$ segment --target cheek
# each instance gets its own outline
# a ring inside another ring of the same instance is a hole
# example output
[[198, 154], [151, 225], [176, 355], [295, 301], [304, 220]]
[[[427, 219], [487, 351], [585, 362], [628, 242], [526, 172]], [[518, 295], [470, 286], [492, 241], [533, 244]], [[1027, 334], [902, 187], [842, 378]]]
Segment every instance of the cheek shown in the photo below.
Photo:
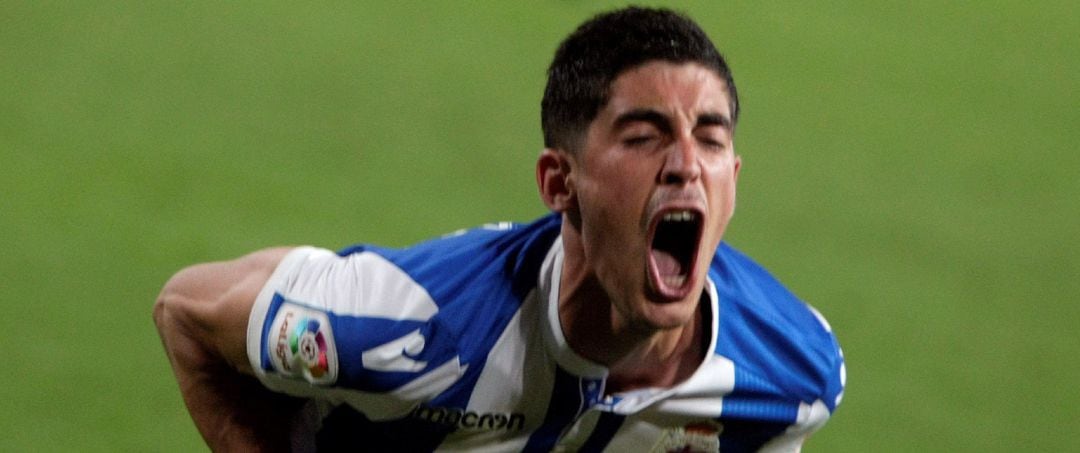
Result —
[[737, 175], [733, 161], [723, 163], [719, 164], [708, 172], [709, 178], [707, 182], [709, 194], [710, 207], [720, 213], [724, 223], [728, 221], [734, 210], [736, 195], [736, 187]]
[[640, 244], [643, 240], [642, 214], [643, 208], [648, 202], [648, 185], [629, 183], [635, 179], [630, 175], [613, 170], [593, 173], [578, 181], [580, 190], [579, 203], [582, 220], [582, 231], [591, 252], [589, 254], [600, 272], [611, 271], [615, 268], [640, 262], [637, 256], [641, 249]]
[[648, 184], [640, 183], [646, 175], [635, 173], [635, 168], [617, 165], [616, 161], [603, 166], [597, 166], [602, 169], [594, 172], [579, 181], [582, 196], [591, 199], [591, 208], [608, 216], [624, 217], [643, 203], [643, 199], [647, 198]]

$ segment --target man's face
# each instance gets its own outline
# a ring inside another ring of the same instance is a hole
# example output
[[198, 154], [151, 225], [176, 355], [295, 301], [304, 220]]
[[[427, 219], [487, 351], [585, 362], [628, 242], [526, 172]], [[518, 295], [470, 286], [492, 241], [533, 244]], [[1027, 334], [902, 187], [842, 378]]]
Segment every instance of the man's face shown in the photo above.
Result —
[[661, 329], [681, 326], [695, 315], [710, 261], [734, 211], [739, 159], [733, 148], [732, 114], [726, 83], [712, 71], [695, 63], [679, 64], [657, 61], [626, 71], [612, 83], [609, 100], [589, 126], [582, 149], [572, 159], [568, 182], [574, 190], [576, 203], [568, 211], [579, 228], [586, 265], [594, 271], [601, 287], [612, 299], [617, 315], [632, 328]]

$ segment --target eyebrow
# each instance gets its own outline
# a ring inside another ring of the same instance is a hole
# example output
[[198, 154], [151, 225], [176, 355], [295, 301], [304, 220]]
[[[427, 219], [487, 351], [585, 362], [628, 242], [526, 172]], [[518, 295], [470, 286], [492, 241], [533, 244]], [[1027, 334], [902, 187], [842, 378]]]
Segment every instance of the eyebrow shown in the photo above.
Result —
[[649, 109], [636, 109], [621, 114], [617, 116], [614, 122], [615, 129], [620, 129], [631, 123], [640, 122], [644, 122], [649, 123], [656, 127], [662, 131], [667, 132], [671, 132], [671, 126], [669, 120], [666, 116], [655, 110]]
[[732, 123], [730, 119], [727, 115], [716, 113], [706, 113], [698, 116], [697, 122], [696, 126], [719, 126], [728, 130], [732, 130]]
[[[630, 123], [639, 122], [648, 122], [664, 132], [670, 132], [671, 128], [670, 122], [667, 116], [655, 110], [649, 109], [636, 109], [621, 114], [615, 119], [614, 124], [616, 129], [621, 128]], [[703, 113], [698, 116], [695, 127], [708, 126], [719, 126], [731, 131], [732, 125], [730, 118], [726, 115], [718, 113]]]

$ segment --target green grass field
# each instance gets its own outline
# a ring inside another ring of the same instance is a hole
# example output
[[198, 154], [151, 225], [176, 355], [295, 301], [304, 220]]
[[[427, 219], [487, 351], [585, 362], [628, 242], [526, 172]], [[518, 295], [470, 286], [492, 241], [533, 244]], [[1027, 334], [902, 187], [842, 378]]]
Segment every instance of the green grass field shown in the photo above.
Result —
[[[272, 2], [5, 2], [0, 2], [0, 293], [7, 383], [0, 387], [0, 451], [197, 451], [205, 448], [186, 414], [150, 317], [154, 296], [171, 273], [192, 262], [229, 258], [268, 245], [309, 243], [334, 248], [361, 241], [400, 245], [490, 220], [526, 221], [545, 212], [534, 191], [533, 160], [541, 146], [538, 110], [546, 66], [559, 40], [584, 18], [615, 3], [548, 1], [530, 7], [488, 2], [387, 6], [390, 2], [315, 4]], [[1077, 451], [1080, 414], [1080, 177], [1080, 5], [1074, 1], [902, 2], [701, 2], [677, 6], [699, 19], [733, 65], [745, 111], [735, 141], [743, 159], [738, 210], [727, 240], [753, 255], [829, 317], [844, 347], [850, 376], [844, 404], [806, 451]]]

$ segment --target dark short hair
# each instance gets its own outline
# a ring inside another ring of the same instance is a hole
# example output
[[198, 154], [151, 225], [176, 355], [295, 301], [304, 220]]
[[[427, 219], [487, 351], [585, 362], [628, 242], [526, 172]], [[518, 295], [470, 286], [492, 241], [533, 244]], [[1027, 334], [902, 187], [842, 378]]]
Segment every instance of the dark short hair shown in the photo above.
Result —
[[730, 98], [733, 125], [737, 120], [739, 108], [734, 81], [726, 62], [703, 30], [688, 17], [667, 9], [629, 7], [597, 15], [581, 25], [561, 43], [548, 70], [548, 79], [541, 106], [541, 116], [545, 147], [576, 151], [589, 125], [608, 100], [611, 83], [623, 72], [656, 60], [678, 63], [694, 62], [712, 70], [726, 83]]

